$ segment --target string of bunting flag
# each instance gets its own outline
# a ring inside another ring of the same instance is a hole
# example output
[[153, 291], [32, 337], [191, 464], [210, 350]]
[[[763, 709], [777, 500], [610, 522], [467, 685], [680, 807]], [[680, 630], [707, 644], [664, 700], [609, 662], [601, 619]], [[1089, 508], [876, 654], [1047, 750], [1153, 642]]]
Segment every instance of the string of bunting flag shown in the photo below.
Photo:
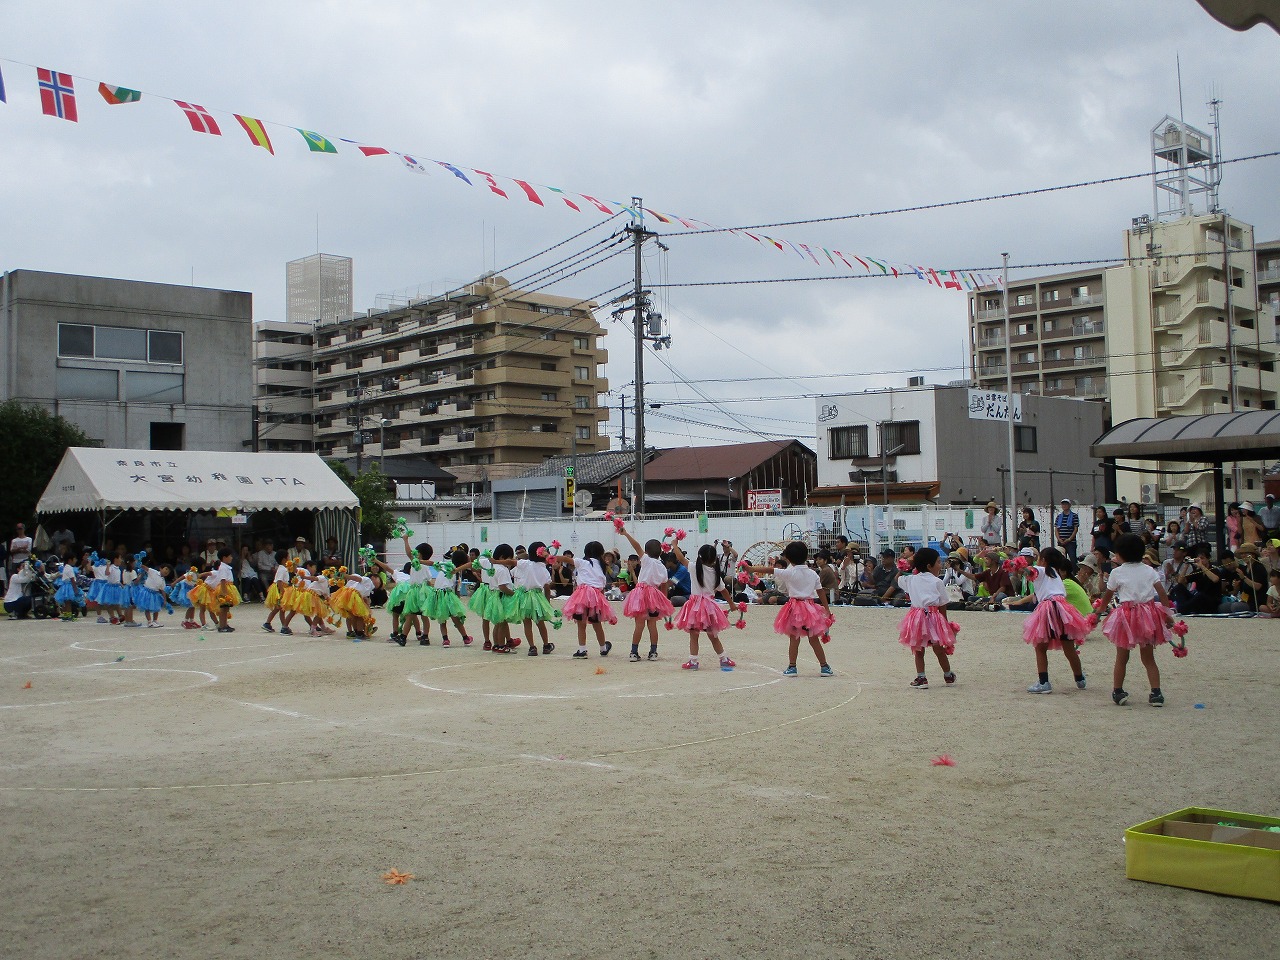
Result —
[[[678, 215], [516, 178], [347, 138], [332, 139], [316, 131], [236, 113], [230, 113], [253, 147], [261, 148], [274, 157], [277, 149], [268, 131], [269, 127], [298, 134], [310, 153], [338, 154], [338, 143], [347, 144], [366, 158], [395, 157], [410, 172], [424, 175], [440, 169], [469, 187], [484, 186], [492, 194], [509, 201], [513, 194], [541, 207], [557, 199], [574, 212], [613, 216], [623, 212], [639, 220], [647, 215], [666, 226], [702, 231], [706, 228], [727, 232], [775, 252], [792, 253], [823, 268], [823, 257], [831, 267], [872, 275], [913, 278], [945, 290], [970, 290], [1001, 285], [1001, 276], [984, 273], [934, 268], [781, 239], [754, 230], [720, 227], [703, 220]], [[42, 114], [73, 123], [80, 121], [76, 81], [94, 88], [105, 105], [116, 106], [140, 103], [145, 95], [141, 90], [93, 80], [43, 67], [34, 67], [36, 83]], [[194, 133], [212, 136], [224, 135], [213, 111], [198, 103], [147, 93], [147, 97], [169, 102], [180, 110]], [[29, 64], [0, 58], [0, 103], [7, 103], [3, 65], [32, 68]]]

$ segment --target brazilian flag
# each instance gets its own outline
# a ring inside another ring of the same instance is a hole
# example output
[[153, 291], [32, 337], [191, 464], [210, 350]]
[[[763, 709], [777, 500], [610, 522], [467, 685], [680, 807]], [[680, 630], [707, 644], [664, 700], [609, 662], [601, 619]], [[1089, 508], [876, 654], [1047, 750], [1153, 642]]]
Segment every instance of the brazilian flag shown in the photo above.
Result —
[[299, 128], [295, 128], [303, 136], [311, 152], [316, 152], [334, 154], [338, 152], [334, 144], [321, 134]]

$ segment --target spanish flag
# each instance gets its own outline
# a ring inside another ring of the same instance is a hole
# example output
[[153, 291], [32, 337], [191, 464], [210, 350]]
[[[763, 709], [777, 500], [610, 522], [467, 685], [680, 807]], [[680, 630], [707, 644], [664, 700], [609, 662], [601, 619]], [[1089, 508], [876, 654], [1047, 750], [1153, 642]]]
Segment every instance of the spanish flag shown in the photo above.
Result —
[[275, 154], [270, 140], [261, 121], [251, 117], [233, 114], [250, 139], [251, 143], [255, 146], [265, 148], [271, 155]]

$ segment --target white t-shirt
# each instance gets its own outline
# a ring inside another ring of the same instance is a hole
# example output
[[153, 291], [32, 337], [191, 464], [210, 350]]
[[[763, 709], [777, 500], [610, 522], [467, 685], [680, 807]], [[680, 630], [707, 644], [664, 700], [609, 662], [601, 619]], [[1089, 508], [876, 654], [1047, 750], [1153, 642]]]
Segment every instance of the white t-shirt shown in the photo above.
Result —
[[233, 575], [231, 567], [225, 563], [219, 563], [217, 567], [209, 574], [205, 577], [205, 583], [212, 589], [216, 589], [220, 584], [225, 582], [229, 583], [233, 581]]
[[290, 574], [288, 569], [283, 564], [276, 567], [273, 578], [274, 583], [281, 585], [281, 589], [290, 582]]
[[106, 563], [101, 565], [91, 567], [94, 580], [108, 581], [107, 568]]
[[721, 581], [718, 581], [715, 566], [703, 566], [703, 575], [708, 585], [703, 585], [698, 582], [696, 560], [694, 564], [689, 565], [690, 596], [714, 596]]
[[148, 589], [154, 591], [163, 592], [166, 586], [163, 575], [157, 569], [149, 568], [147, 574], [144, 585]]
[[367, 600], [370, 596], [374, 587], [374, 582], [370, 577], [358, 576], [349, 580], [348, 583], [361, 597]]
[[805, 566], [792, 566], [784, 568], [775, 568], [773, 574], [776, 584], [793, 599], [815, 599], [821, 584], [819, 575], [813, 570]]
[[122, 584], [121, 569], [113, 563], [107, 566], [106, 571], [106, 578], [109, 584], [118, 585]]
[[526, 559], [518, 560], [513, 575], [513, 581], [516, 586], [522, 586], [529, 590], [540, 591], [551, 582], [550, 572], [545, 563]]
[[59, 577], [64, 581], [70, 581], [74, 580], [76, 573], [76, 568], [68, 563], [63, 563], [59, 572]]
[[1056, 576], [1047, 576], [1045, 568], [1036, 566], [1037, 575], [1033, 583], [1034, 592], [1037, 602], [1058, 596], [1066, 597], [1066, 590], [1060, 574]]
[[489, 574], [488, 581], [491, 587], [496, 590], [502, 587], [511, 587], [513, 584], [512, 574], [509, 568], [501, 563], [495, 562]]
[[16, 565], [30, 558], [32, 547], [32, 538], [24, 536], [13, 538], [9, 544], [9, 558], [11, 563]]
[[641, 556], [639, 572], [637, 578], [637, 584], [647, 584], [660, 587], [668, 581], [669, 575], [664, 562], [646, 555]]
[[908, 593], [912, 608], [918, 608], [945, 606], [950, 602], [945, 585], [941, 579], [927, 571], [898, 577], [897, 585]]
[[128, 569], [122, 569], [120, 575], [122, 585], [131, 585], [138, 581], [138, 577], [136, 571]]
[[26, 595], [29, 583], [34, 579], [34, 572], [24, 567], [10, 577], [7, 591], [4, 598], [4, 602], [11, 603]]
[[[589, 560], [581, 558], [574, 558], [574, 566], [577, 583], [581, 586], [588, 586], [603, 590], [606, 585], [606, 579], [603, 568], [598, 560]], [[663, 582], [667, 579], [664, 575]]]
[[435, 568], [427, 563], [417, 558], [415, 553], [411, 566], [409, 577], [409, 582], [414, 585], [418, 585], [426, 583], [431, 579]]
[[1141, 563], [1125, 563], [1112, 570], [1108, 577], [1106, 587], [1113, 592], [1120, 602], [1148, 602], [1156, 599], [1155, 585], [1159, 582], [1158, 571]]
[[330, 594], [330, 587], [328, 579], [322, 575], [306, 582], [306, 589], [311, 591], [322, 597], [327, 598]]

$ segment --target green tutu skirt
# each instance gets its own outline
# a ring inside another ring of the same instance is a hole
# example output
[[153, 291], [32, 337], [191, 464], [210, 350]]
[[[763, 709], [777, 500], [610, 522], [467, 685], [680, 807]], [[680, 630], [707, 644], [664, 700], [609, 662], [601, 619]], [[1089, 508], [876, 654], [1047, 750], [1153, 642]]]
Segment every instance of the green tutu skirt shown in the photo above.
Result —
[[397, 583], [389, 593], [385, 605], [388, 610], [393, 610], [400, 607], [404, 604], [409, 593], [414, 589], [415, 586], [406, 581]]
[[530, 620], [536, 622], [549, 622], [557, 619], [557, 612], [551, 604], [542, 590], [533, 590], [523, 587], [519, 587], [515, 591], [512, 601], [516, 621]]
[[428, 583], [414, 584], [405, 594], [404, 601], [403, 614], [409, 615], [426, 614], [434, 601], [434, 596], [437, 592], [435, 588]]
[[458, 595], [453, 590], [439, 589], [434, 589], [430, 609], [423, 612], [429, 619], [442, 623], [454, 618], [465, 619], [466, 609]]
[[476, 588], [469, 601], [468, 606], [469, 610], [484, 620], [491, 622], [507, 622], [507, 612], [503, 602], [502, 595], [486, 584], [481, 584]]

